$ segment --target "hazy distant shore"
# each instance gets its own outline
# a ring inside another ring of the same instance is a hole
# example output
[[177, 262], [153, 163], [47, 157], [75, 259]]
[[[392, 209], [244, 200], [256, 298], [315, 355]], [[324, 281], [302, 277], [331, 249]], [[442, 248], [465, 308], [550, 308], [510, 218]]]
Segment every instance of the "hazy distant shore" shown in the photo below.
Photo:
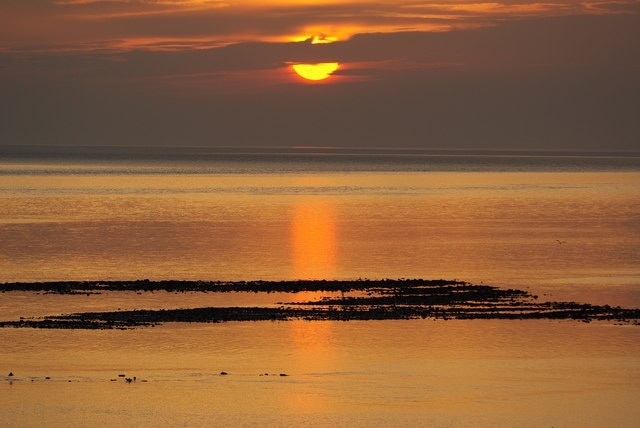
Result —
[[157, 291], [214, 293], [218, 292], [287, 293], [310, 292], [332, 292], [333, 296], [323, 296], [316, 300], [307, 301], [277, 302], [272, 306], [250, 307], [215, 307], [97, 312], [85, 312], [34, 318], [22, 317], [18, 320], [0, 322], [0, 327], [58, 328], [73, 329], [118, 329], [151, 326], [170, 322], [213, 323], [235, 321], [338, 320], [426, 319], [561, 319], [587, 321], [600, 320], [638, 324], [640, 319], [640, 309], [634, 309], [567, 302], [538, 302], [536, 297], [522, 290], [498, 288], [486, 285], [475, 285], [454, 280], [386, 279], [345, 281], [328, 280], [290, 281], [109, 281], [6, 283], [0, 285], [1, 293], [21, 292], [72, 294], [99, 294], [103, 292], [152, 292]]

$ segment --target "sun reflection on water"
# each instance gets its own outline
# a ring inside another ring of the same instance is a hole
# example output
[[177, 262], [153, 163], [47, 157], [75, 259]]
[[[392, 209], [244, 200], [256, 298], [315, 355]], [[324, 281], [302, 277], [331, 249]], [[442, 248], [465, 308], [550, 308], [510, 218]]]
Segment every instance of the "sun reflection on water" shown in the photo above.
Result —
[[[291, 239], [293, 272], [295, 277], [302, 279], [316, 279], [331, 278], [335, 275], [337, 231], [334, 207], [327, 200], [307, 199], [293, 206], [291, 221]], [[294, 350], [291, 363], [291, 369], [299, 374], [308, 374], [325, 372], [338, 365], [335, 349], [331, 346], [332, 324], [328, 322], [314, 322], [298, 320], [288, 322], [291, 343]], [[314, 394], [304, 394], [296, 393], [287, 397], [286, 405], [293, 411], [304, 414], [325, 411], [330, 407], [328, 401]], [[291, 299], [300, 302], [319, 300], [325, 292], [299, 292]]]
[[[307, 200], [294, 206], [291, 224], [291, 239], [294, 275], [301, 279], [319, 279], [332, 278], [335, 272], [336, 256], [336, 243], [337, 237], [335, 215], [333, 206], [325, 201]], [[296, 348], [301, 349], [315, 349], [319, 351], [326, 347], [330, 328], [330, 324], [319, 322], [311, 323], [307, 321], [291, 321], [291, 335]], [[313, 301], [318, 300], [327, 293], [309, 291], [296, 293], [291, 299], [300, 302]]]
[[336, 244], [337, 236], [335, 216], [333, 206], [326, 202], [313, 200], [294, 205], [291, 224], [291, 241], [294, 273], [297, 278], [306, 279], [327, 279], [334, 277], [336, 258]]

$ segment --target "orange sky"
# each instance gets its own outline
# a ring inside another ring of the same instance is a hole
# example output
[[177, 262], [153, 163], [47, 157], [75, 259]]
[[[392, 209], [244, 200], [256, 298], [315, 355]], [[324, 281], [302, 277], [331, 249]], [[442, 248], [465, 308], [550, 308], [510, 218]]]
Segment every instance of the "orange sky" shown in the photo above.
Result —
[[[148, 144], [185, 144], [294, 145], [301, 134], [316, 145], [375, 146], [393, 145], [450, 148], [531, 148], [543, 147], [632, 150], [640, 139], [640, 128], [636, 116], [639, 85], [640, 1], [520, 1], [503, 2], [446, 1], [353, 1], [81, 0], [3, 0], [0, 4], [0, 93], [5, 124], [0, 127], [0, 144], [80, 144], [88, 141]], [[307, 85], [290, 69], [294, 63], [339, 62], [340, 68], [326, 81]]]

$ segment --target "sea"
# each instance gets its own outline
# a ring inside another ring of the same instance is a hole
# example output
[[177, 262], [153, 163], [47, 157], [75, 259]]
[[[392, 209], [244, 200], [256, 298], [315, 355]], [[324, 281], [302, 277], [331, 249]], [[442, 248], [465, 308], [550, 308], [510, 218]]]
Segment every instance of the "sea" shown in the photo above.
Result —
[[[336, 148], [332, 147], [122, 147], [0, 146], [0, 282], [137, 280], [239, 280], [438, 278], [526, 290], [542, 301], [563, 301], [640, 308], [640, 153], [599, 153]], [[0, 426], [563, 426], [636, 426], [640, 418], [640, 327], [632, 324], [567, 320], [428, 320], [231, 322], [216, 324], [173, 323], [129, 330], [82, 330], [0, 329]], [[7, 291], [0, 294], [0, 321], [79, 312], [275, 304], [288, 297], [273, 293], [210, 293], [116, 292], [78, 296]]]

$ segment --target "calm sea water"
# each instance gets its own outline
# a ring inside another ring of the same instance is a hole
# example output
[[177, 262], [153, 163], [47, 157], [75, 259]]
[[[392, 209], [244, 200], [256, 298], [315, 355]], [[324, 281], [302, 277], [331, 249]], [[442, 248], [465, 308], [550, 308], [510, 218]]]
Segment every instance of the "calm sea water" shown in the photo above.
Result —
[[640, 157], [496, 153], [457, 154], [410, 151], [352, 151], [321, 149], [263, 149], [259, 150], [203, 149], [149, 151], [105, 148], [73, 152], [48, 149], [34, 157], [8, 151], [0, 168], [0, 282], [25, 281], [120, 279], [199, 279], [212, 280], [324, 278], [343, 279], [401, 277], [445, 278], [531, 288], [540, 294], [558, 292], [583, 295], [585, 291], [602, 294], [611, 304], [640, 303], [636, 295], [640, 280]]
[[[422, 277], [455, 279], [526, 289], [545, 299], [640, 307], [640, 156], [551, 153], [468, 153], [376, 150], [363, 151], [316, 148], [284, 149], [96, 149], [4, 148], [0, 154], [0, 282], [102, 279], [254, 279]], [[0, 370], [17, 374], [0, 385], [5, 426], [56, 425], [247, 425], [604, 426], [633, 426], [640, 416], [640, 328], [569, 322], [420, 321], [346, 322], [233, 323], [207, 326], [179, 325], [115, 332], [1, 330]], [[265, 304], [265, 296], [147, 293], [64, 296], [0, 293], [1, 319], [92, 310]], [[149, 381], [128, 385], [108, 380], [124, 372]], [[285, 372], [291, 376], [258, 376]]]

